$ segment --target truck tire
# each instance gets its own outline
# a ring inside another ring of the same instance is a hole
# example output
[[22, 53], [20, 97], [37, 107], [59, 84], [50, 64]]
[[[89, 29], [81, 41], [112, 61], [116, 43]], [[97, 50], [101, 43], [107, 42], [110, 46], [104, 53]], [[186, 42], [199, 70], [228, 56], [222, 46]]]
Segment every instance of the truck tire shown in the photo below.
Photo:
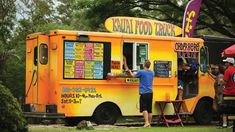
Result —
[[200, 100], [197, 105], [194, 111], [193, 115], [196, 122], [197, 123], [201, 125], [203, 125], [210, 124], [213, 119], [213, 114], [214, 112], [212, 106], [212, 100], [208, 99], [202, 99], [204, 100]]
[[120, 115], [120, 114], [119, 110], [117, 106], [111, 103], [105, 103], [100, 105], [99, 105], [96, 109], [93, 116], [94, 118], [95, 123], [98, 124], [114, 124], [117, 120], [117, 119]]

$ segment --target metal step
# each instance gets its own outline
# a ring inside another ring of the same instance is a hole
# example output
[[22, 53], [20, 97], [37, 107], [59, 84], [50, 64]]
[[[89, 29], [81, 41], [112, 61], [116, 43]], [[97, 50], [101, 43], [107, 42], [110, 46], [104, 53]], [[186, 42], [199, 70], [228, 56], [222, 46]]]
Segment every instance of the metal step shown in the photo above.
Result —
[[39, 118], [50, 119], [55, 118], [53, 119], [58, 118], [63, 118], [61, 119], [65, 118], [65, 115], [62, 113], [51, 113], [37, 112], [23, 112], [24, 116], [24, 117], [29, 118]]

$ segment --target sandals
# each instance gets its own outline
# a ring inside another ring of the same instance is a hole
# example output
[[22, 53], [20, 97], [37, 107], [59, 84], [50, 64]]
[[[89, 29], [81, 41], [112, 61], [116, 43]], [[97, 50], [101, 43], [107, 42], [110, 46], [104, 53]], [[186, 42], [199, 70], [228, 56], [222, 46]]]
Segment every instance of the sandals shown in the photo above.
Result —
[[152, 126], [150, 124], [146, 124], [142, 127], [147, 128]]

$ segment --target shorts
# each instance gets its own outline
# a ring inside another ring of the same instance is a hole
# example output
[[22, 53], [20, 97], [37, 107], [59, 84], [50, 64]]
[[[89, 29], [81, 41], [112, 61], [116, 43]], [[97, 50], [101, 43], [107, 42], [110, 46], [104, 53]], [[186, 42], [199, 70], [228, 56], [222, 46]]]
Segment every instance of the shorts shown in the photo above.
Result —
[[[233, 100], [224, 100], [220, 103], [218, 105], [218, 113], [221, 114], [235, 114], [235, 110], [234, 112], [235, 106], [235, 101]], [[223, 100], [224, 99], [224, 97], [234, 97], [234, 95], [223, 95]]]
[[179, 80], [178, 81], [178, 89], [182, 89], [183, 91], [184, 85], [183, 81]]
[[152, 113], [152, 107], [153, 93], [144, 93], [146, 94], [141, 94], [140, 97], [140, 111], [141, 113], [146, 110], [148, 113]]

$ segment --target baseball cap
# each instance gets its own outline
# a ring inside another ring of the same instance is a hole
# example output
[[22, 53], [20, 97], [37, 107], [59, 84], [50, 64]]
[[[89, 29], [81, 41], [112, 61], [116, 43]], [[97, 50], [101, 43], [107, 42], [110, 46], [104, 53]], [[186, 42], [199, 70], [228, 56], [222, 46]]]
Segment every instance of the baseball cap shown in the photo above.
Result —
[[233, 64], [234, 64], [235, 60], [234, 62], [234, 58], [231, 58], [229, 57], [225, 59], [224, 58], [223, 62], [227, 62]]

